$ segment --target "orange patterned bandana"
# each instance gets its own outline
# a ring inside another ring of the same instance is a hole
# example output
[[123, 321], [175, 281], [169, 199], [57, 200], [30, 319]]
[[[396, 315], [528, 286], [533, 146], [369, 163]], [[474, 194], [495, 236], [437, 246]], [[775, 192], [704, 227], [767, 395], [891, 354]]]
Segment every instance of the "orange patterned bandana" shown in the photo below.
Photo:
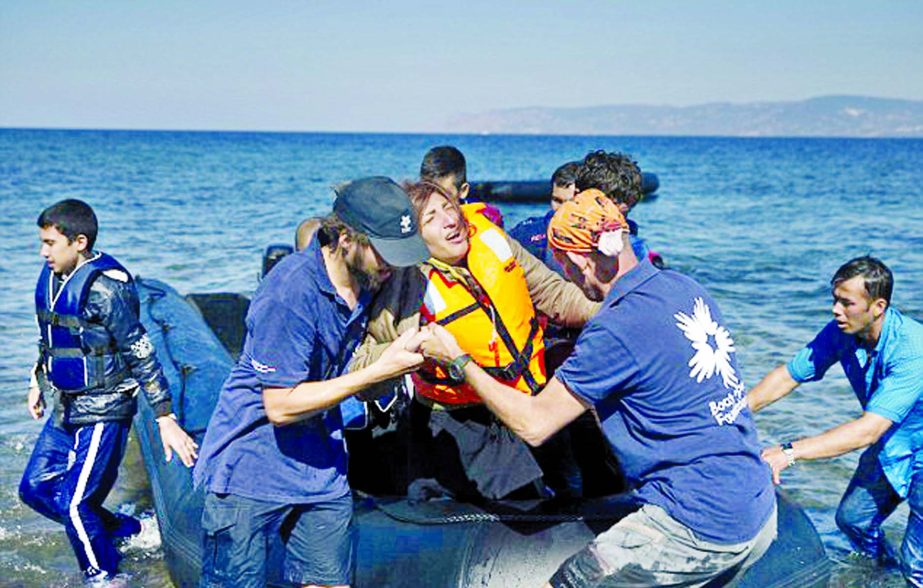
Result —
[[548, 243], [557, 250], [579, 253], [588, 253], [600, 250], [600, 235], [620, 231], [627, 231], [628, 225], [618, 207], [599, 190], [589, 189], [576, 195], [573, 199], [562, 204], [551, 220], [548, 227]]

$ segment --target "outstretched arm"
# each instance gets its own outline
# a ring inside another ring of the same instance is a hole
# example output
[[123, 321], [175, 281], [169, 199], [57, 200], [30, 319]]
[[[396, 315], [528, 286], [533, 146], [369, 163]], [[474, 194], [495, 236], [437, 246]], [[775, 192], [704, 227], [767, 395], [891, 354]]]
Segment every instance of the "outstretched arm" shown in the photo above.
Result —
[[155, 414], [166, 460], [171, 462], [174, 451], [185, 466], [191, 467], [197, 457], [197, 444], [178, 424], [173, 413], [169, 389], [153, 347], [139, 319], [139, 302], [134, 283], [101, 276], [93, 284], [87, 308], [104, 325], [121, 356], [129, 368], [133, 377], [138, 383]]
[[784, 454], [780, 446], [768, 447], [762, 451], [762, 457], [772, 468], [773, 480], [776, 484], [780, 484], [780, 473], [797, 460], [811, 460], [834, 457], [871, 445], [879, 440], [892, 424], [891, 420], [871, 412], [865, 412], [860, 418], [845, 423], [818, 435], [798, 440], [791, 443], [794, 452], [791, 458]]
[[421, 337], [417, 329], [407, 331], [387, 347], [377, 360], [365, 367], [329, 380], [303, 382], [291, 388], [264, 387], [262, 394], [263, 403], [268, 418], [275, 426], [283, 426], [309, 418], [336, 405], [340, 402], [371, 385], [400, 376], [416, 369], [423, 361], [423, 357], [418, 351]]
[[794, 390], [799, 384], [790, 374], [786, 365], [779, 365], [768, 374], [755, 386], [751, 389], [747, 395], [747, 400], [751, 411], [756, 412], [768, 405], [785, 396]]

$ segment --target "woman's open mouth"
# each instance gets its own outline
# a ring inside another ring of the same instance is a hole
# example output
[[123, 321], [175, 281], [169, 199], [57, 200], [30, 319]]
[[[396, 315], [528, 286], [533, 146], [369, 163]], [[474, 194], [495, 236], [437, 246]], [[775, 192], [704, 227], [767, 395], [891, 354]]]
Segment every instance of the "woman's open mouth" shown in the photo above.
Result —
[[446, 240], [451, 243], [456, 244], [460, 243], [464, 240], [464, 236], [460, 229], [455, 229], [446, 236]]

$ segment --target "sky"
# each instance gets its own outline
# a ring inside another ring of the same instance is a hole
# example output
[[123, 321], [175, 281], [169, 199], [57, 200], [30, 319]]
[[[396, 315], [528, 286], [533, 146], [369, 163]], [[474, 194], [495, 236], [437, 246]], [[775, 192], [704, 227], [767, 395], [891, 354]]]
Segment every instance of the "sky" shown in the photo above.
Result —
[[462, 114], [521, 107], [576, 107], [615, 104], [690, 105], [703, 103], [796, 100], [831, 94], [851, 94], [923, 100], [923, 2], [908, 0], [813, 2], [809, 0], [737, 1], [502, 1], [324, 0], [198, 1], [0, 0], [0, 127], [404, 132], [437, 131], [448, 120]]

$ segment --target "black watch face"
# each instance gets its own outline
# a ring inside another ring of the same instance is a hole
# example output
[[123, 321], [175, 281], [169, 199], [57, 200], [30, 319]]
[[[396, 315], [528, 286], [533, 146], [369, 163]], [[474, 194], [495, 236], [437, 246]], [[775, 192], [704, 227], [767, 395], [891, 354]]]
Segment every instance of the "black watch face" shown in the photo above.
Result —
[[450, 364], [448, 369], [449, 375], [452, 379], [458, 381], [463, 380], [464, 376], [464, 371], [461, 367], [454, 363]]

